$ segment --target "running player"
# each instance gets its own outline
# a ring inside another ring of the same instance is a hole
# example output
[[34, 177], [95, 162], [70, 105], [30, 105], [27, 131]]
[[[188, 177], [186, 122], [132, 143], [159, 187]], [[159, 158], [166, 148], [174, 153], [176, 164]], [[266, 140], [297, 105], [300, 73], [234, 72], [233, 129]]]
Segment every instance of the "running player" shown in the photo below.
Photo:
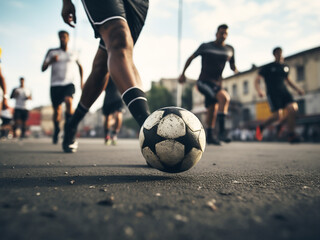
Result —
[[105, 133], [105, 144], [108, 145], [116, 145], [117, 141], [117, 135], [121, 129], [123, 112], [122, 114], [123, 108], [123, 102], [121, 96], [111, 78], [109, 81], [107, 87], [105, 91], [105, 95], [104, 102], [102, 110], [103, 110], [103, 114], [105, 117], [104, 127]]
[[[228, 33], [228, 27], [225, 23], [218, 27], [216, 34], [216, 39], [217, 40], [201, 44], [199, 48], [188, 58], [182, 73], [178, 80], [181, 84], [186, 81], [185, 72], [195, 57], [202, 56], [202, 68], [197, 84], [198, 89], [205, 97], [205, 105], [207, 109], [206, 123], [207, 127], [207, 144], [213, 144], [220, 145], [220, 140], [228, 143], [232, 140], [227, 137], [225, 126], [225, 120], [228, 110], [230, 99], [229, 95], [222, 87], [222, 75], [226, 62], [229, 61], [230, 67], [236, 74], [238, 72], [235, 64], [234, 51], [233, 47], [225, 43]], [[216, 102], [218, 105], [217, 119], [219, 124], [219, 141], [214, 137], [212, 132], [215, 125], [215, 116]]]
[[78, 66], [80, 77], [80, 84], [82, 89], [83, 83], [83, 70], [81, 65], [78, 60], [76, 55], [68, 49], [69, 33], [65, 31], [59, 31], [58, 35], [60, 42], [60, 48], [49, 49], [42, 65], [42, 72], [46, 71], [49, 66], [51, 66], [51, 87], [50, 91], [52, 104], [54, 112], [53, 117], [54, 130], [53, 135], [53, 144], [58, 144], [58, 137], [60, 130], [60, 124], [62, 112], [62, 104], [64, 101], [66, 106], [65, 119], [66, 122], [69, 119], [73, 113], [72, 104], [73, 99], [73, 95], [75, 92], [74, 80], [75, 80], [74, 70], [74, 66]]
[[[77, 144], [75, 137], [78, 125], [105, 87], [107, 83], [106, 75], [109, 71], [110, 75], [122, 96], [122, 98], [127, 105], [131, 113], [140, 126], [149, 115], [147, 100], [145, 94], [141, 89], [141, 81], [137, 70], [133, 62], [133, 47], [139, 36], [145, 21], [148, 9], [148, 0], [129, 0], [131, 1], [117, 0], [102, 1], [94, 0], [83, 0], [82, 2], [90, 22], [94, 30], [96, 37], [101, 39], [93, 64], [92, 70], [85, 84], [79, 104], [73, 116], [69, 121], [66, 134], [64, 135], [63, 148], [64, 152], [75, 152], [77, 148]], [[62, 15], [63, 21], [73, 28], [76, 21], [75, 8], [71, 0], [63, 0]]]
[[[296, 86], [289, 78], [289, 66], [284, 63], [284, 59], [282, 55], [282, 50], [280, 47], [276, 47], [273, 51], [273, 54], [275, 58], [275, 61], [261, 68], [255, 80], [255, 87], [258, 93], [259, 97], [263, 97], [265, 95], [260, 86], [260, 81], [263, 77], [265, 82], [267, 95], [270, 107], [273, 114], [266, 120], [261, 124], [257, 126], [256, 133], [256, 139], [261, 141], [263, 136], [262, 133], [265, 128], [272, 123], [279, 120], [280, 121], [278, 129], [280, 129], [281, 125], [287, 122], [288, 130], [288, 142], [293, 143], [300, 142], [300, 137], [297, 136], [294, 131], [295, 127], [295, 122], [296, 114], [298, 110], [298, 106], [297, 104], [288, 90], [285, 84], [286, 83], [292, 88], [300, 95], [304, 95], [304, 91]], [[285, 108], [287, 111], [287, 115], [283, 117], [283, 111]]]
[[19, 126], [21, 128], [21, 132], [20, 139], [23, 139], [25, 136], [26, 126], [26, 122], [28, 118], [29, 111], [27, 105], [27, 101], [32, 99], [31, 91], [25, 87], [24, 80], [23, 76], [20, 79], [20, 86], [17, 88], [13, 89], [11, 96], [14, 100], [15, 98], [16, 102], [14, 110], [14, 122], [13, 129], [14, 137], [16, 137], [16, 131]]
[[6, 109], [8, 106], [7, 98], [8, 100], [8, 98], [5, 79], [2, 73], [1, 64], [1, 58], [2, 50], [0, 47], [0, 113], [3, 107], [3, 109]]

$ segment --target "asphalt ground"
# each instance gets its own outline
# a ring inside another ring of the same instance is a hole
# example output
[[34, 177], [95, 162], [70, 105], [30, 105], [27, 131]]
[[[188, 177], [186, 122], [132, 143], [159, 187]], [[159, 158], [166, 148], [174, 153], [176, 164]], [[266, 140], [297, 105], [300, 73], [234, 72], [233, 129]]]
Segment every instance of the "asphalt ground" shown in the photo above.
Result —
[[60, 145], [52, 145], [50, 139], [27, 139], [23, 141], [0, 141], [0, 239], [140, 239], [193, 239], [320, 239], [320, 145], [312, 144], [291, 145], [286, 143], [247, 143], [235, 142], [221, 147], [208, 146], [199, 163], [187, 172], [176, 174], [169, 174], [147, 167], [139, 149], [138, 140], [119, 140], [118, 146], [105, 146], [100, 139], [80, 139], [79, 150], [76, 154], [63, 154]]

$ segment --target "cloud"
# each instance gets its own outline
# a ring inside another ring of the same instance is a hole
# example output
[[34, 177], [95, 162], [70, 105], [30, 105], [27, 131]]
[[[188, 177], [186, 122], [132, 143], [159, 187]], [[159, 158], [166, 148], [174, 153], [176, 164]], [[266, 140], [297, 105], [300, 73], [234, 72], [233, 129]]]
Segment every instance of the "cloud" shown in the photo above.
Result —
[[10, 5], [16, 8], [20, 8], [21, 9], [25, 7], [26, 6], [25, 3], [24, 3], [20, 1], [16, 1], [13, 0], [9, 1]]

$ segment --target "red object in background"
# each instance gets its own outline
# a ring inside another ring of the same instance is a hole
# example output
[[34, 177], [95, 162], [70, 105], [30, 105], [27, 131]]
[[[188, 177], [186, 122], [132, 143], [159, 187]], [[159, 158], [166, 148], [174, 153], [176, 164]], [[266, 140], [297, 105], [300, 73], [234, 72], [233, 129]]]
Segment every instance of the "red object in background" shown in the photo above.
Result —
[[27, 122], [26, 121], [27, 126], [40, 126], [41, 122], [41, 116], [40, 112], [36, 111], [29, 111], [29, 116]]

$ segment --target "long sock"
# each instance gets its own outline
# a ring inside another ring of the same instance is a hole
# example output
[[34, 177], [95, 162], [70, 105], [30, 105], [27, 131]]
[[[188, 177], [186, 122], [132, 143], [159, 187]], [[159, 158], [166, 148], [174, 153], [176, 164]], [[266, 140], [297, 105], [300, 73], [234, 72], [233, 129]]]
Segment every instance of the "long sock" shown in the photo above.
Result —
[[21, 134], [20, 138], [24, 138], [25, 136], [26, 127], [24, 126], [22, 126], [21, 129]]
[[207, 140], [208, 139], [212, 138], [212, 132], [213, 128], [210, 127], [206, 129]]
[[54, 121], [54, 127], [55, 131], [59, 131], [60, 129], [59, 123], [61, 122], [57, 121]]
[[106, 128], [104, 132], [105, 132], [105, 139], [109, 134], [109, 129]]
[[219, 113], [217, 114], [217, 118], [219, 125], [219, 133], [220, 135], [225, 133], [225, 120], [226, 114], [224, 113]]
[[74, 113], [70, 119], [70, 126], [78, 128], [77, 127], [78, 125], [83, 118], [84, 118], [88, 111], [89, 110], [85, 107], [80, 103], [79, 103]]
[[146, 95], [142, 90], [136, 87], [132, 87], [127, 90], [122, 94], [122, 98], [125, 103], [127, 106], [130, 112], [141, 128], [145, 120], [149, 115], [149, 110]]

